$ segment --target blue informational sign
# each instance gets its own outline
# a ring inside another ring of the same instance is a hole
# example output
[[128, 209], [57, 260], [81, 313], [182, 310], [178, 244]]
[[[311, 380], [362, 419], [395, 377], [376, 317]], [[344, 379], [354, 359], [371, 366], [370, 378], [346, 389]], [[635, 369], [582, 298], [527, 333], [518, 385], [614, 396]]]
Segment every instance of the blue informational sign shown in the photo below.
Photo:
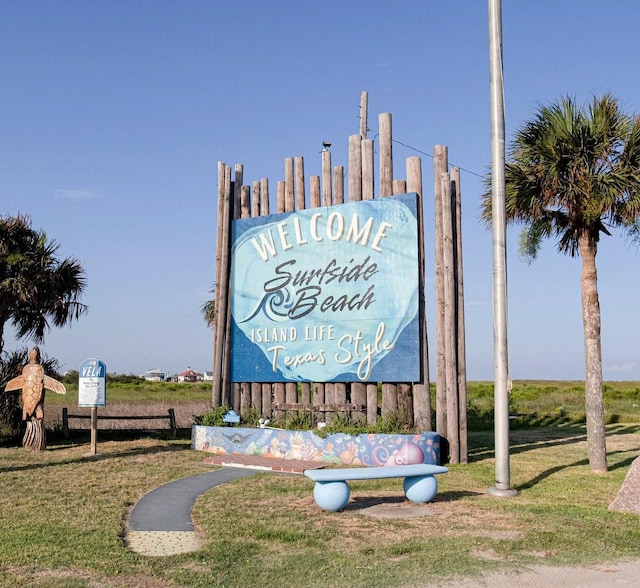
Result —
[[104, 407], [106, 404], [106, 365], [101, 361], [94, 358], [86, 359], [80, 366], [79, 371], [78, 405], [81, 407]]
[[232, 409], [223, 415], [223, 422], [229, 424], [239, 424], [240, 422], [240, 415], [239, 415]]
[[232, 234], [231, 312], [232, 318], [231, 379], [235, 382], [261, 381], [266, 382], [309, 381], [320, 382], [419, 381], [421, 361], [419, 314], [418, 310], [419, 290], [417, 195], [413, 193], [397, 196], [233, 221]]

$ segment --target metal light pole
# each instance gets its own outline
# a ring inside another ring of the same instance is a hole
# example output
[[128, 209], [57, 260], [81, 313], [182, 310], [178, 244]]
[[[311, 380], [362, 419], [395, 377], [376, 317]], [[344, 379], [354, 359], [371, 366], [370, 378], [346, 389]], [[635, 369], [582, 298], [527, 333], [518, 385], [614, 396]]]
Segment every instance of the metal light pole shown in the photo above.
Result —
[[491, 127], [492, 139], [491, 146], [492, 156], [491, 175], [492, 197], [493, 263], [494, 361], [494, 409], [495, 431], [495, 486], [489, 488], [488, 493], [495, 496], [515, 496], [518, 492], [510, 488], [509, 444], [509, 379], [508, 356], [507, 315], [506, 235], [505, 186], [505, 141], [504, 118], [504, 94], [502, 44], [501, 0], [488, 0], [490, 69]]

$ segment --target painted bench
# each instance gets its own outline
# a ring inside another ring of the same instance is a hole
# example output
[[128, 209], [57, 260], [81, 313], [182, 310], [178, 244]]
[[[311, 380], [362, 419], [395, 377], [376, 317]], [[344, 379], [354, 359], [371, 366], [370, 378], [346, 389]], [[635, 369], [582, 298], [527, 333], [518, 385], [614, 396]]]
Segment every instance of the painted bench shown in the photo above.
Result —
[[329, 469], [304, 470], [304, 475], [314, 481], [314, 497], [317, 504], [325, 510], [340, 511], [347, 505], [350, 495], [350, 489], [346, 481], [392, 478], [403, 478], [403, 489], [406, 497], [413, 502], [422, 503], [428, 502], [434, 498], [437, 492], [437, 482], [434, 475], [448, 472], [448, 468], [430, 464], [409, 464], [410, 465]]

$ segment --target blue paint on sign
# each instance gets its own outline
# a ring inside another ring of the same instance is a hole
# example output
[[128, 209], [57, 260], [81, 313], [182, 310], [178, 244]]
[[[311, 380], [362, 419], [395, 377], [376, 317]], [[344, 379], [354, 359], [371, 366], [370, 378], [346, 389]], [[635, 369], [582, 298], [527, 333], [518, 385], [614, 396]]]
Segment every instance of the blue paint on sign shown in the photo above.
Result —
[[412, 194], [233, 221], [231, 316], [232, 320], [231, 380], [237, 382], [330, 381], [419, 381], [421, 361], [419, 315], [418, 311], [419, 289], [417, 195]]
[[87, 360], [86, 360], [80, 365], [79, 372], [79, 377], [102, 378], [106, 378], [106, 365], [101, 361], [97, 359], [92, 358]]

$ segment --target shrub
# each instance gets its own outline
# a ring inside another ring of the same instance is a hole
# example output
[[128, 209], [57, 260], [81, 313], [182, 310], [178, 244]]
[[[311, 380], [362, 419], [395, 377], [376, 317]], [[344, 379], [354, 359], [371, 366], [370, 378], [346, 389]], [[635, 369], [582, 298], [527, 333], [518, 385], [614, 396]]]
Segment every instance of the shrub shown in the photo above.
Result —
[[194, 424], [205, 426], [224, 426], [225, 424], [223, 418], [226, 413], [230, 410], [230, 406], [222, 406], [213, 408], [203, 415], [194, 415]]

